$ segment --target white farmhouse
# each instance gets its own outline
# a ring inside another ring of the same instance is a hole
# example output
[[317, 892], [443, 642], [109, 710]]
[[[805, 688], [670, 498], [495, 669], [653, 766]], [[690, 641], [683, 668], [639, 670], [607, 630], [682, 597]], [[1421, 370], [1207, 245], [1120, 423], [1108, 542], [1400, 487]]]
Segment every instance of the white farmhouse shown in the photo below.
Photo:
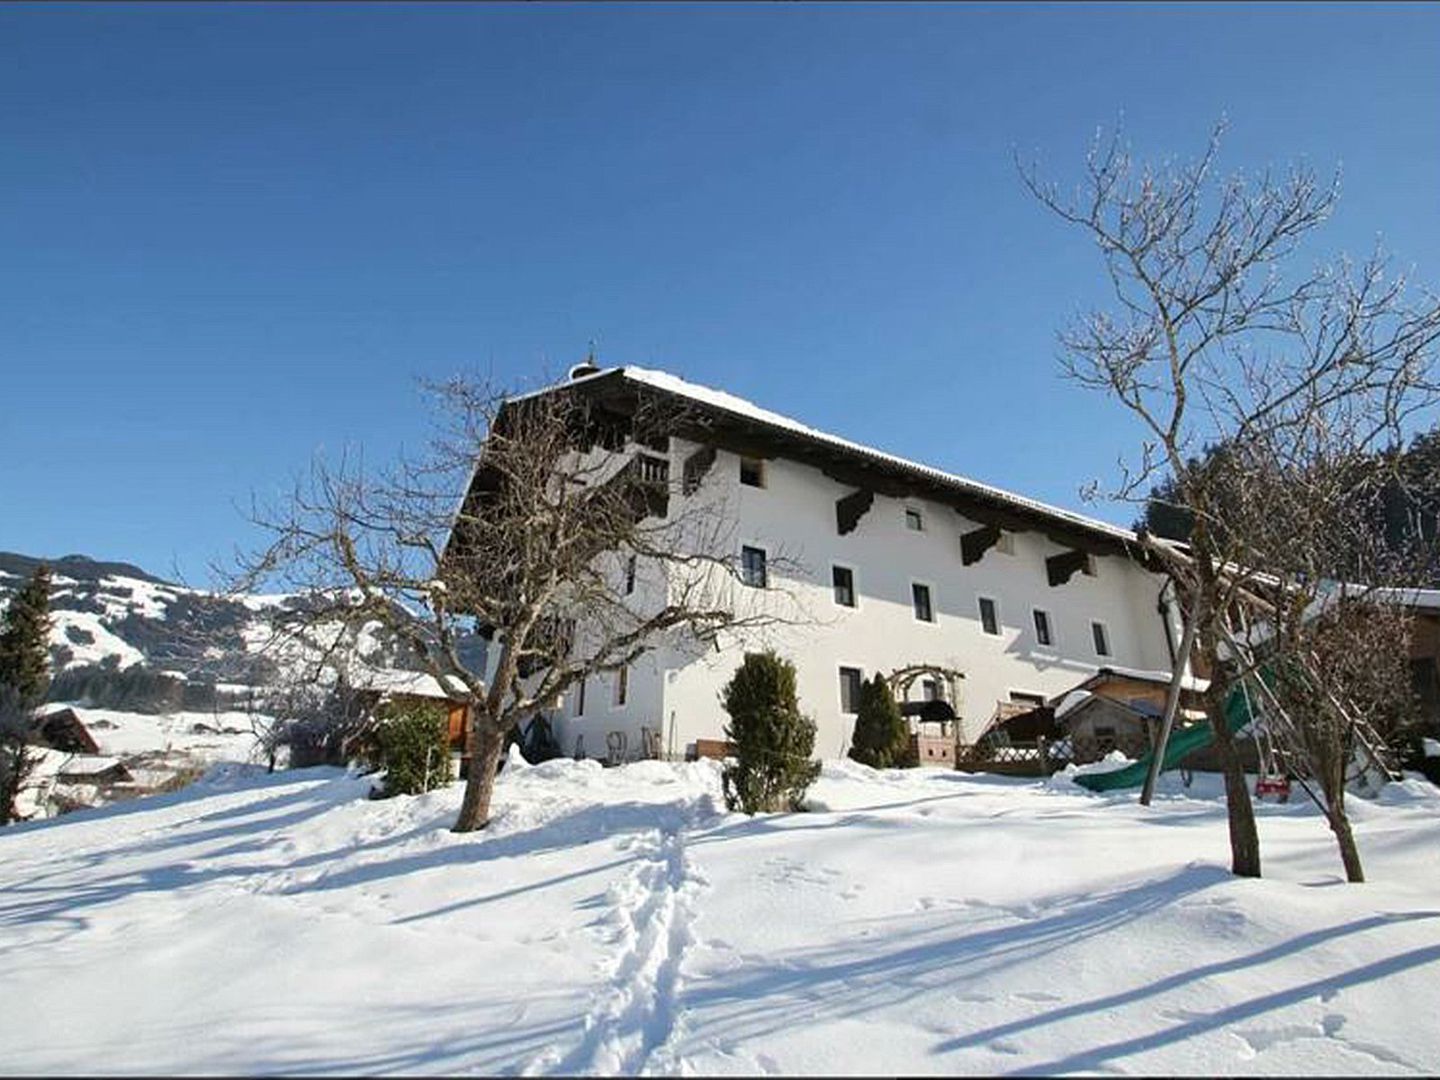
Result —
[[[640, 395], [672, 399], [704, 423], [660, 447], [634, 448], [657, 469], [718, 495], [746, 582], [782, 588], [804, 617], [766, 630], [762, 639], [724, 640], [711, 650], [664, 643], [625, 671], [594, 676], [557, 706], [550, 718], [563, 750], [592, 756], [693, 753], [698, 740], [721, 740], [726, 719], [718, 695], [749, 647], [771, 646], [796, 664], [801, 707], [818, 722], [817, 756], [841, 757], [849, 748], [860, 679], [921, 667], [906, 695], [911, 701], [937, 697], [951, 704], [966, 742], [977, 736], [999, 710], [1053, 699], [1103, 667], [1169, 671], [1179, 623], [1164, 577], [1149, 569], [1133, 532], [837, 438], [728, 394], [649, 369], [581, 367], [564, 388], [583, 392], [621, 413]], [[646, 587], [645, 567], [630, 570]]]

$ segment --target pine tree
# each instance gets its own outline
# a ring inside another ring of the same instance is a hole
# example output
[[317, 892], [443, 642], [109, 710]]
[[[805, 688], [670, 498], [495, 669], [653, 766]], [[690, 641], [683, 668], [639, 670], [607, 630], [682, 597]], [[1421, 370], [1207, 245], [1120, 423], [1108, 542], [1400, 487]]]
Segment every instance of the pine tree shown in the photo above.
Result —
[[50, 572], [47, 566], [40, 564], [23, 587], [13, 596], [0, 624], [0, 686], [12, 687], [26, 706], [33, 707], [42, 703], [49, 684]]
[[753, 814], [759, 811], [802, 810], [805, 791], [818, 775], [820, 764], [811, 760], [816, 732], [815, 722], [800, 712], [796, 690], [796, 673], [793, 664], [770, 651], [748, 654], [722, 693], [722, 704], [732, 719], [724, 734], [735, 746], [736, 763], [726, 766], [721, 778], [727, 808]]
[[909, 763], [909, 733], [907, 725], [884, 677], [877, 673], [872, 680], [861, 683], [857, 717], [849, 756], [854, 760], [875, 768], [901, 767]]

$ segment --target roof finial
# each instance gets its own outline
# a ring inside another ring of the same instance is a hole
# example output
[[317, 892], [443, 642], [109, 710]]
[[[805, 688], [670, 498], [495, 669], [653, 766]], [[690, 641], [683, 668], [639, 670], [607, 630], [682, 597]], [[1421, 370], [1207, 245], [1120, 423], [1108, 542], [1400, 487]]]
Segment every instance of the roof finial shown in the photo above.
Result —
[[569, 372], [569, 378], [573, 380], [598, 373], [600, 368], [597, 362], [595, 341], [591, 339], [589, 343], [586, 359], [572, 367]]

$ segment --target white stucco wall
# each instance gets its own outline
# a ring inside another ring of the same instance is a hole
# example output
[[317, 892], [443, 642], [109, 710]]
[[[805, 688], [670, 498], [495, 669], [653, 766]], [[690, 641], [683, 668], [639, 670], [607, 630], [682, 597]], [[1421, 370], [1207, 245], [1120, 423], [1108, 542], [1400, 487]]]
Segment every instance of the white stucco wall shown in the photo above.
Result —
[[[879, 495], [854, 531], [842, 537], [836, 529], [835, 501], [852, 490], [809, 466], [786, 460], [767, 460], [764, 489], [739, 485], [739, 458], [722, 450], [699, 498], [718, 499], [728, 517], [736, 552], [743, 543], [767, 549], [776, 596], [751, 596], [800, 621], [744, 636], [729, 635], [718, 652], [661, 648], [633, 668], [628, 705], [613, 709], [610, 678], [590, 684], [585, 718], [574, 718], [573, 695], [563, 711], [561, 743], [570, 753], [576, 734], [585, 733], [585, 751], [594, 757], [604, 753], [606, 730], [626, 730], [632, 754], [639, 754], [641, 725], [660, 729], [663, 750], [680, 754], [697, 738], [720, 738], [726, 720], [718, 695], [748, 649], [772, 646], [796, 663], [801, 707], [817, 720], [817, 755], [839, 757], [848, 749], [854, 720], [841, 711], [839, 667], [858, 667], [865, 676], [927, 662], [964, 671], [960, 712], [967, 738], [973, 738], [1014, 690], [1049, 696], [1065, 691], [1105, 663], [1161, 671], [1171, 666], [1162, 620], [1155, 607], [1162, 580], [1121, 557], [1097, 557], [1095, 577], [1077, 573], [1064, 586], [1049, 586], [1044, 559], [1065, 550], [1034, 531], [1013, 534], [1013, 555], [992, 547], [977, 564], [962, 566], [959, 535], [980, 526], [945, 506], [921, 500], [902, 501]], [[838, 562], [854, 572], [857, 608], [834, 604], [830, 568]], [[935, 621], [923, 623], [912, 612], [911, 583], [929, 584]], [[977, 604], [980, 595], [997, 601], [1002, 629], [998, 637], [983, 633]], [[1054, 646], [1038, 646], [1032, 613], [1036, 607], [1050, 613]], [[1112, 655], [1102, 658], [1094, 652], [1091, 620], [1105, 623]], [[674, 477], [694, 447], [676, 439], [670, 454]], [[920, 509], [925, 527], [920, 533], [906, 528], [905, 508]]]

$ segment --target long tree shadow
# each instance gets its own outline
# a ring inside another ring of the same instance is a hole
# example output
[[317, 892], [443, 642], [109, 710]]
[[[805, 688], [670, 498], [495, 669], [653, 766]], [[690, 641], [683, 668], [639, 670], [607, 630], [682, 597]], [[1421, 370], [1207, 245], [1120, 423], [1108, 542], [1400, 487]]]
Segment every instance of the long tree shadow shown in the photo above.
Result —
[[[1055, 1075], [1067, 1072], [1105, 1070], [1114, 1059], [1180, 1042], [1323, 994], [1392, 976], [1406, 970], [1440, 961], [1440, 944], [1415, 949], [1227, 1006], [1207, 1015], [1190, 1018], [1168, 1029], [1081, 1050], [1064, 1057], [1026, 1068], [1024, 1075]], [[1440, 918], [1440, 912], [1428, 912], [1394, 918]], [[1147, 986], [1136, 992], [1146, 995], [1157, 991]], [[1420, 1072], [1430, 1071], [1427, 1066], [1409, 1065]], [[1354, 932], [1348, 925], [1335, 929], [1339, 932]], [[1292, 942], [1285, 945], [1286, 950], [1303, 947]], [[1104, 1008], [1104, 1004], [1092, 1004], [1088, 1011]], [[1234, 966], [1256, 962], [1249, 957]], [[1359, 920], [1363, 924], [1373, 924], [1376, 920]], [[1396, 1059], [1394, 1064], [1410, 1064]]]

